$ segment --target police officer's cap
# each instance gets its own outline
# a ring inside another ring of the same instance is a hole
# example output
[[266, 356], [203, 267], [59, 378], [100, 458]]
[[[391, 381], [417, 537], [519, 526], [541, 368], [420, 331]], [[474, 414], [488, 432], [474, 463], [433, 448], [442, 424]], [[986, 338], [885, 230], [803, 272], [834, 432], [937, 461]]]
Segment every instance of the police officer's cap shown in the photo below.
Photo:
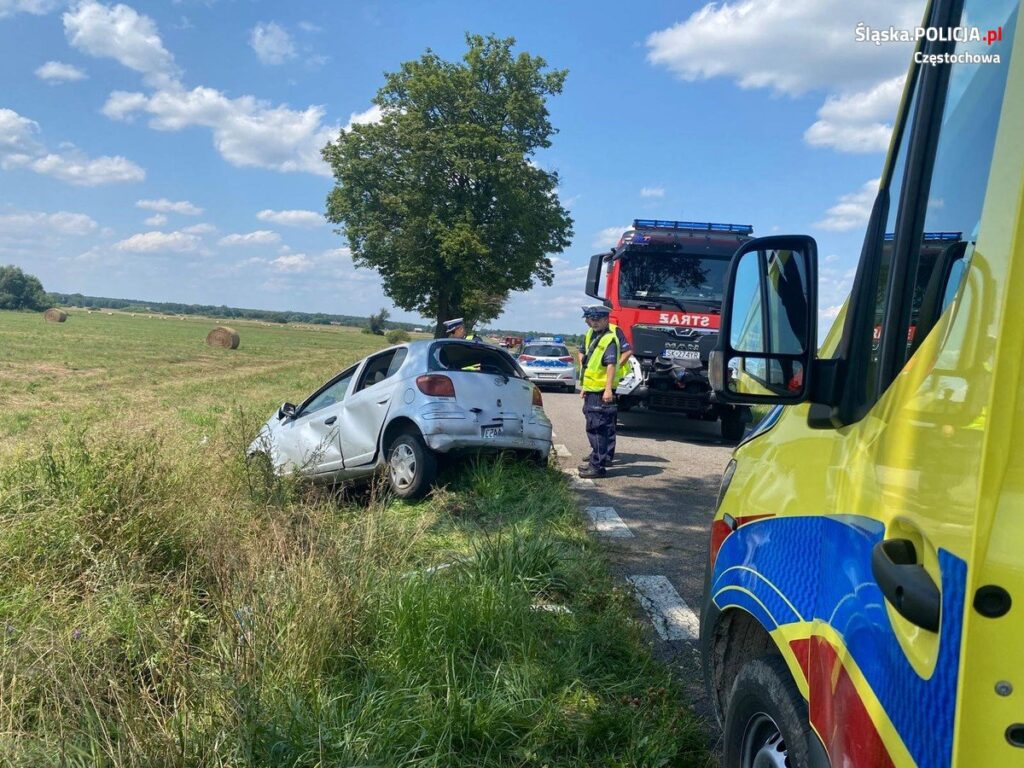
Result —
[[460, 327], [464, 325], [464, 318], [458, 318], [454, 319], [448, 320], [443, 323], [446, 333], [450, 334]]
[[582, 307], [584, 318], [595, 318], [606, 317], [610, 315], [610, 310], [607, 306], [600, 305], [591, 305]]

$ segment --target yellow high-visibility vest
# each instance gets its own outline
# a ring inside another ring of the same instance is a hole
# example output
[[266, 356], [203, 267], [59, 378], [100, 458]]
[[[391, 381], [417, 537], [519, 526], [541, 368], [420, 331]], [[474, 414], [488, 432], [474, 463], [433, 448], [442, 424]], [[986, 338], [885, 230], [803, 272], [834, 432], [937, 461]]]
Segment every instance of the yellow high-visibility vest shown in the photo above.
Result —
[[[613, 389], [617, 386], [622, 377], [622, 366], [617, 363], [620, 352], [618, 338], [615, 327], [610, 325], [608, 329], [597, 342], [593, 351], [588, 357], [586, 366], [582, 371], [582, 389], [587, 392], [597, 392], [604, 391], [606, 383], [606, 367], [601, 361], [608, 347], [614, 343], [616, 352], [616, 368], [612, 384]], [[585, 339], [584, 352], [590, 349], [593, 331], [588, 329]]]

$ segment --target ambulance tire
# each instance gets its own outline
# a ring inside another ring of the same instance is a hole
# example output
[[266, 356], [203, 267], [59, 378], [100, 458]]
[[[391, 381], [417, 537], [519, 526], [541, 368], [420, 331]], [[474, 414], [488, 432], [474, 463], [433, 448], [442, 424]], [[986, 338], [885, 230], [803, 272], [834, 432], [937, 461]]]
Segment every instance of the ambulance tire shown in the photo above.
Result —
[[783, 659], [778, 656], [766, 656], [747, 663], [738, 674], [734, 682], [725, 714], [723, 768], [751, 768], [755, 765], [786, 765], [792, 768], [809, 768], [818, 765], [822, 751], [821, 744], [809, 726], [807, 704], [799, 692]]

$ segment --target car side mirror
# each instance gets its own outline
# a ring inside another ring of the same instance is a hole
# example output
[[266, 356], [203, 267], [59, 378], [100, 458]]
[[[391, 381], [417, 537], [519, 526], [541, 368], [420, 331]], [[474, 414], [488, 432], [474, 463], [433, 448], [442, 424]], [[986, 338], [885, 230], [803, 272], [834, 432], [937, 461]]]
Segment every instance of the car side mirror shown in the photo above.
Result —
[[709, 360], [709, 378], [718, 398], [727, 403], [763, 404], [795, 404], [809, 399], [812, 372], [816, 354], [817, 296], [817, 248], [815, 240], [807, 236], [772, 236], [748, 241], [735, 252], [728, 269], [718, 343]]
[[279, 408], [277, 416], [278, 420], [293, 419], [296, 417], [297, 406], [289, 402], [286, 402]]

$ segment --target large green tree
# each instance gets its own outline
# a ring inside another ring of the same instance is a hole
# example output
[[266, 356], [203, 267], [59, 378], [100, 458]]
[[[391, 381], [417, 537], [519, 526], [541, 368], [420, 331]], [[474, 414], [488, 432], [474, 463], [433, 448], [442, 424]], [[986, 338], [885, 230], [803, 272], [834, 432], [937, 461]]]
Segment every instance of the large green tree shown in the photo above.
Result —
[[431, 51], [388, 74], [374, 101], [384, 114], [378, 123], [354, 125], [322, 150], [338, 182], [327, 198], [327, 218], [347, 237], [356, 265], [378, 270], [386, 293], [398, 307], [435, 318], [438, 336], [444, 319], [462, 316], [471, 324], [491, 320], [500, 314], [510, 292], [530, 289], [536, 280], [550, 286], [554, 272], [549, 255], [560, 252], [571, 243], [572, 220], [557, 197], [558, 174], [540, 168], [531, 160], [538, 149], [549, 147], [553, 129], [546, 105], [548, 97], [561, 92], [567, 71], [549, 70], [543, 58], [513, 53], [514, 39], [466, 35], [468, 49], [460, 62], [445, 61]]
[[42, 285], [36, 276], [24, 273], [20, 268], [14, 266], [0, 266], [0, 309], [9, 310], [44, 310], [47, 305], [47, 297]]

